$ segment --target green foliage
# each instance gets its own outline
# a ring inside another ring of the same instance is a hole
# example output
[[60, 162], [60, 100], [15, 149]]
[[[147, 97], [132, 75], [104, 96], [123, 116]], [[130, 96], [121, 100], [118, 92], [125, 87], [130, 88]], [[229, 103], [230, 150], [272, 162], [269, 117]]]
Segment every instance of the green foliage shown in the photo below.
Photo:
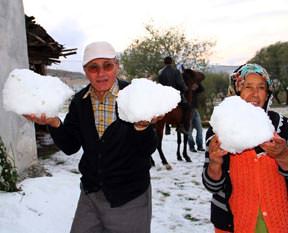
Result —
[[186, 65], [186, 67], [191, 67], [191, 66], [204, 69], [207, 64], [207, 58], [210, 54], [210, 50], [214, 43], [207, 41], [202, 42], [195, 40], [188, 40], [183, 32], [180, 31], [175, 28], [171, 28], [161, 31], [155, 28], [151, 25], [146, 25], [145, 27], [147, 34], [144, 38], [135, 40], [123, 53], [120, 60], [125, 72], [125, 75], [130, 79], [142, 77], [156, 77], [159, 71], [163, 66], [163, 58], [166, 56], [171, 56], [176, 63], [181, 63]]
[[1, 191], [12, 192], [18, 191], [18, 189], [16, 185], [17, 179], [17, 173], [15, 168], [16, 167], [12, 165], [10, 160], [8, 159], [8, 155], [5, 147], [3, 142], [1, 138], [0, 139], [0, 189]]
[[199, 110], [202, 117], [202, 120], [205, 121], [209, 120], [213, 110], [214, 106], [221, 101], [226, 97], [229, 83], [229, 78], [228, 74], [222, 73], [205, 73], [205, 78], [203, 82], [202, 83], [203, 87], [205, 88], [204, 95], [200, 96], [199, 101]]
[[276, 80], [280, 81], [280, 90], [285, 91], [288, 86], [288, 42], [278, 42], [276, 43], [271, 45], [263, 48], [259, 51], [256, 54], [250, 61], [249, 59], [249, 63], [256, 63], [261, 65], [266, 68], [272, 80]]

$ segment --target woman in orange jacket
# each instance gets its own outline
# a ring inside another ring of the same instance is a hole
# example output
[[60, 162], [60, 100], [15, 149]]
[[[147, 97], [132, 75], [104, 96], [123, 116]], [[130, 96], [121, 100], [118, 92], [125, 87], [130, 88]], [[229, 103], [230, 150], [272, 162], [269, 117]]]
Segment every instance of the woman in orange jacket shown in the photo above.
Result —
[[[288, 135], [288, 119], [278, 113], [272, 111], [268, 111], [269, 103], [272, 97], [272, 86], [271, 81], [267, 72], [264, 68], [256, 64], [245, 64], [237, 69], [231, 76], [231, 82], [234, 92], [246, 101], [256, 106], [262, 107], [266, 112], [275, 128], [275, 134], [271, 141], [262, 144], [252, 149], [246, 150], [240, 154], [234, 155], [221, 149], [221, 143], [213, 132], [212, 128], [208, 129], [206, 136], [207, 151], [202, 176], [203, 183], [207, 190], [213, 193], [213, 197], [211, 203], [211, 220], [215, 227], [215, 233], [225, 232], [248, 233], [260, 232], [279, 233], [288, 233], [288, 197], [287, 193], [288, 181], [288, 149], [287, 145]], [[264, 153], [264, 156], [257, 156]]]

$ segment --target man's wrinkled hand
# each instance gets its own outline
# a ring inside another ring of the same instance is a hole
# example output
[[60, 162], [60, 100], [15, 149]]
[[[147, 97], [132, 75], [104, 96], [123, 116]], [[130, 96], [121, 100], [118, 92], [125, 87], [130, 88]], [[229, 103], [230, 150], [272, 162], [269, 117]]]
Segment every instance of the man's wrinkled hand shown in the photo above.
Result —
[[28, 120], [32, 122], [36, 123], [40, 125], [48, 125], [52, 127], [57, 128], [60, 126], [61, 122], [59, 118], [57, 117], [46, 117], [46, 115], [45, 114], [41, 114], [40, 117], [39, 117], [34, 114], [24, 114], [23, 116]]
[[134, 123], [134, 127], [137, 131], [141, 131], [146, 129], [150, 124], [154, 124], [163, 119], [164, 117], [164, 115], [160, 115], [162, 116], [157, 116], [153, 117], [151, 121], [141, 121]]

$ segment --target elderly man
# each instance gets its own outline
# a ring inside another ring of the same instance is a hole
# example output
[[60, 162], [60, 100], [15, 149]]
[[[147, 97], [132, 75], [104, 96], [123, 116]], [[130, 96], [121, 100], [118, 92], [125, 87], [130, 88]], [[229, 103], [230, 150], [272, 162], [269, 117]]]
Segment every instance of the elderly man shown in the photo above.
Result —
[[[151, 220], [151, 193], [149, 168], [150, 170], [150, 155], [155, 151], [157, 144], [157, 139], [150, 122], [127, 123], [119, 119], [116, 106], [116, 99], [118, 91], [129, 84], [116, 78], [119, 71], [119, 66], [114, 48], [108, 42], [95, 42], [88, 45], [84, 50], [83, 63], [83, 68], [90, 84], [75, 95], [70, 105], [69, 110], [63, 123], [58, 117], [48, 118], [44, 115], [39, 118], [32, 114], [25, 117], [39, 124], [47, 124], [56, 145], [67, 155], [75, 153], [82, 147], [83, 153], [79, 165], [79, 169], [82, 175], [81, 180], [81, 193], [70, 233], [101, 233], [107, 232], [130, 233], [134, 232], [141, 233], [149, 233]], [[155, 122], [157, 118], [151, 121]]]

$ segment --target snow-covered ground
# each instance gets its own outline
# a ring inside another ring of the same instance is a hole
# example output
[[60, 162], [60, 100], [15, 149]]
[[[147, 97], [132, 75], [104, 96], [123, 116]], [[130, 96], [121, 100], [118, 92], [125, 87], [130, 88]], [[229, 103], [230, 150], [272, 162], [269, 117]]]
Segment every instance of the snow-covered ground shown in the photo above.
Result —
[[[25, 180], [19, 184], [22, 191], [15, 193], [8, 193], [0, 192], [0, 233], [68, 233], [70, 228], [79, 195], [79, 176], [77, 167], [81, 152], [75, 154], [69, 157], [60, 152], [58, 152], [49, 159], [40, 161], [52, 175], [52, 176], [34, 178]], [[154, 153], [153, 157], [156, 163], [156, 167], [151, 168], [153, 206], [152, 233], [204, 233], [213, 232], [213, 228], [209, 220], [210, 213], [209, 206], [209, 202], [211, 195], [204, 188], [201, 182], [201, 174], [204, 157], [204, 153], [189, 153], [192, 159], [191, 163], [176, 161], [176, 133], [172, 130], [172, 134], [164, 137], [163, 144], [163, 149], [167, 158], [173, 167], [170, 171], [165, 170], [161, 163], [157, 152]]]

